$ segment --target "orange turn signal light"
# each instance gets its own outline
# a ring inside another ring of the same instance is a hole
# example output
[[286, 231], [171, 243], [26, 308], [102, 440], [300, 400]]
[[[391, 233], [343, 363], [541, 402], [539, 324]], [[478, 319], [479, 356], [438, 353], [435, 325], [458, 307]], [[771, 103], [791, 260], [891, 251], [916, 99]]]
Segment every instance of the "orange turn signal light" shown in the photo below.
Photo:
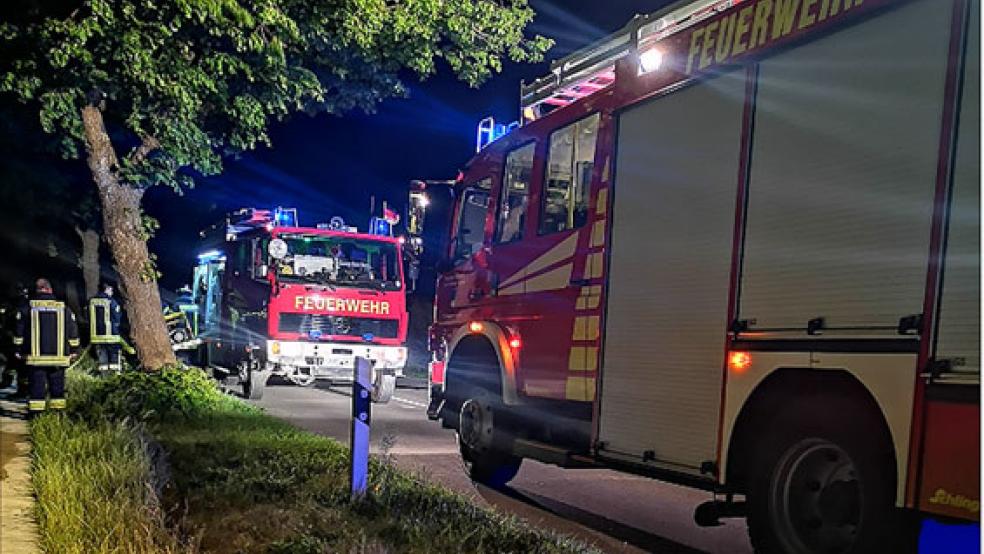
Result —
[[730, 370], [737, 372], [742, 372], [751, 366], [752, 360], [750, 353], [745, 351], [733, 351], [729, 353], [728, 360], [728, 366]]

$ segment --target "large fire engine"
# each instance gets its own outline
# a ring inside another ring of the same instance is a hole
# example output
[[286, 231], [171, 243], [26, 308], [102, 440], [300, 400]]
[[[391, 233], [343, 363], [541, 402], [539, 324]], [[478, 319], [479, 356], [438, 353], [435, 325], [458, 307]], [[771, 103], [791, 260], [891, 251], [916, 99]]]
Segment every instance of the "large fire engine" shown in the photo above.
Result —
[[521, 126], [482, 125], [478, 151], [453, 187], [455, 207], [446, 260], [440, 264], [431, 341], [431, 416], [457, 431], [462, 457], [475, 480], [504, 484], [527, 457], [568, 467], [609, 467], [703, 488], [716, 495], [694, 513], [699, 524], [713, 524], [723, 516], [746, 516], [752, 541], [759, 552], [890, 552], [897, 519], [919, 513], [979, 522], [980, 290], [980, 3], [972, 0], [697, 0], [637, 18], [602, 42], [554, 63], [548, 76], [521, 87]]
[[299, 227], [296, 210], [267, 210], [245, 209], [230, 215], [225, 222], [203, 233], [206, 251], [199, 254], [193, 277], [190, 305], [194, 306], [196, 340], [190, 341], [219, 378], [239, 379], [248, 398], [260, 398], [269, 377], [276, 374], [299, 386], [311, 386], [317, 381], [352, 381], [355, 357], [365, 357], [373, 361], [375, 401], [388, 401], [394, 389], [396, 377], [402, 374], [407, 358], [406, 337], [408, 324], [400, 240], [389, 235], [385, 222], [373, 223], [374, 234], [361, 233], [338, 218], [316, 227]]

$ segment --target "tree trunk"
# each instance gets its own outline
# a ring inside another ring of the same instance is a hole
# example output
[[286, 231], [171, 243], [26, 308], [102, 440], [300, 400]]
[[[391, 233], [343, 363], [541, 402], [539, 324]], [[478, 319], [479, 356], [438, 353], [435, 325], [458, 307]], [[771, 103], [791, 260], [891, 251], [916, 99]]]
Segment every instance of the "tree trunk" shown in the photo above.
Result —
[[176, 359], [172, 350], [162, 314], [160, 296], [146, 242], [143, 238], [140, 204], [143, 192], [120, 182], [117, 173], [117, 158], [106, 129], [100, 110], [94, 106], [86, 106], [82, 111], [89, 167], [97, 187], [102, 211], [104, 233], [118, 273], [131, 333], [141, 365], [148, 370], [156, 370], [169, 363], [175, 363]]
[[85, 291], [85, 300], [90, 299], [98, 293], [98, 289], [100, 277], [99, 249], [100, 237], [99, 233], [93, 229], [83, 229], [77, 226], [74, 229], [80, 238], [82, 244], [82, 248], [78, 263], [83, 275]]

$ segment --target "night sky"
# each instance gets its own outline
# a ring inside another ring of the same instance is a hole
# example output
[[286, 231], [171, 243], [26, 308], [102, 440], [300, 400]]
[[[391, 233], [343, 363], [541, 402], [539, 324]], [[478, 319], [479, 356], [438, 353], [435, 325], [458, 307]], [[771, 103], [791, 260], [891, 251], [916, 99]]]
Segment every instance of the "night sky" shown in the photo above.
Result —
[[199, 181], [196, 187], [179, 198], [173, 191], [159, 187], [149, 192], [144, 203], [149, 214], [159, 219], [162, 226], [150, 246], [158, 256], [164, 287], [173, 289], [189, 281], [198, 231], [221, 220], [225, 213], [242, 207], [273, 208], [277, 206], [297, 207], [302, 225], [313, 225], [337, 214], [364, 230], [368, 216], [370, 194], [403, 208], [410, 179], [452, 179], [474, 152], [476, 122], [490, 114], [503, 123], [517, 119], [520, 82], [546, 75], [550, 60], [562, 57], [624, 26], [637, 13], [651, 13], [667, 3], [663, 0], [640, 1], [618, 0], [530, 0], [537, 15], [528, 32], [552, 37], [556, 42], [543, 64], [507, 64], [503, 71], [477, 90], [457, 81], [446, 66], [422, 84], [413, 75], [405, 80], [411, 91], [407, 99], [389, 99], [380, 105], [376, 114], [350, 112], [341, 117], [300, 115], [271, 129], [272, 147], [249, 153], [236, 160], [227, 160], [223, 175]]

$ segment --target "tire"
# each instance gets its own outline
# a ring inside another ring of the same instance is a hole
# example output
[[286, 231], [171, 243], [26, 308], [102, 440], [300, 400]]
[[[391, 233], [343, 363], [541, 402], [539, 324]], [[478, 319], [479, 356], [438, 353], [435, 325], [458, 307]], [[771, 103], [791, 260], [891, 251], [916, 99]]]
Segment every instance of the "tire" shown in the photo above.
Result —
[[265, 391], [268, 375], [264, 372], [257, 371], [252, 369], [240, 368], [239, 372], [239, 376], [244, 398], [251, 400], [261, 400]]
[[295, 385], [306, 388], [310, 388], [316, 386], [317, 380], [313, 373], [313, 369], [312, 373], [301, 376], [300, 372], [292, 375], [288, 375], [288, 380]]
[[378, 373], [375, 379], [372, 388], [371, 399], [373, 403], [384, 404], [388, 403], [392, 399], [396, 386], [396, 378], [395, 374], [390, 374]]
[[495, 488], [502, 488], [516, 475], [523, 459], [512, 455], [512, 437], [508, 423], [496, 415], [506, 413], [503, 405], [498, 363], [495, 352], [487, 341], [474, 339], [460, 344], [449, 360], [447, 372], [447, 396], [441, 411], [443, 424], [456, 430], [456, 436], [464, 468], [473, 481]]
[[501, 406], [497, 399], [479, 389], [473, 389], [473, 394], [462, 403], [459, 413], [458, 431], [456, 435], [463, 464], [469, 476], [473, 481], [495, 488], [502, 488], [517, 475], [523, 459], [509, 454], [509, 439], [501, 425], [497, 428], [494, 424], [495, 413]]
[[778, 414], [771, 433], [763, 428], [763, 439], [755, 447], [747, 495], [749, 536], [756, 553], [763, 554], [864, 554], [874, 552], [898, 552], [891, 539], [897, 512], [895, 508], [896, 473], [894, 451], [881, 422], [848, 403], [827, 399], [823, 401], [800, 401], [794, 406]]

